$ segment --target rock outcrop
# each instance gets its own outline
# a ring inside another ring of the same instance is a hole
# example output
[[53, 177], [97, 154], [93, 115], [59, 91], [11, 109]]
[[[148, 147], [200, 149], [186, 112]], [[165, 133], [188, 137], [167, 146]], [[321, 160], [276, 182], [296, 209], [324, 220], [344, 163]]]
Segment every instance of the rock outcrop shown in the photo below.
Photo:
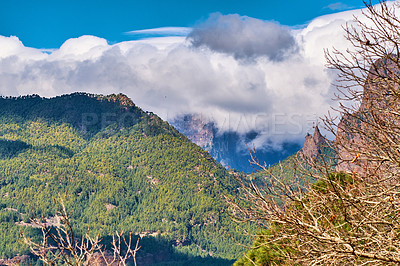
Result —
[[325, 145], [326, 147], [326, 143], [325, 139], [320, 132], [318, 126], [315, 126], [313, 135], [309, 134], [305, 137], [304, 145], [301, 151], [307, 158], [316, 157], [320, 156], [322, 154], [322, 150]]

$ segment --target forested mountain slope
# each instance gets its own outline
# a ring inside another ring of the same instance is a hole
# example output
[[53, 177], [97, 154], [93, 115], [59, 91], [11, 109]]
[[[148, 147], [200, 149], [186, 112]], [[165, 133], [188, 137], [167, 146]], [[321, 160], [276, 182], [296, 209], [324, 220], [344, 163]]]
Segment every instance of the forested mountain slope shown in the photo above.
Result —
[[82, 93], [75, 93], [48, 99], [33, 95], [15, 98], [7, 97], [0, 98], [0, 256], [4, 258], [28, 252], [27, 248], [18, 242], [20, 229], [38, 240], [40, 231], [25, 224], [34, 213], [38, 216], [51, 217], [56, 211], [52, 199], [59, 193], [67, 193], [66, 208], [71, 211], [71, 217], [77, 233], [83, 233], [88, 227], [92, 233], [105, 237], [117, 229], [155, 236], [142, 239], [142, 248], [137, 255], [149, 264], [163, 261], [196, 260], [196, 256], [219, 258], [218, 263], [225, 263], [242, 253], [242, 249], [234, 243], [229, 234], [235, 235], [236, 225], [227, 215], [223, 195], [235, 191], [235, 184], [227, 171], [208, 154], [154, 114], [144, 112], [124, 95], [99, 96]]

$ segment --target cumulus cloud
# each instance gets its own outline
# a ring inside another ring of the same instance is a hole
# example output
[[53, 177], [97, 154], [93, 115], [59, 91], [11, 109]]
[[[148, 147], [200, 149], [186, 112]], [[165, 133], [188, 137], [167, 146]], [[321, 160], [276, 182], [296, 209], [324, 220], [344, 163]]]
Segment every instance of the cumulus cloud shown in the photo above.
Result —
[[[23, 95], [35, 93], [47, 97], [78, 91], [107, 94], [121, 92], [127, 94], [139, 106], [146, 110], [151, 111], [170, 121], [182, 114], [201, 114], [214, 122], [221, 131], [235, 131], [243, 134], [254, 131], [260, 133], [253, 142], [260, 147], [290, 141], [302, 142], [306, 133], [312, 130], [312, 126], [319, 116], [326, 114], [332, 104], [331, 98], [334, 91], [331, 84], [336, 75], [324, 67], [325, 63], [323, 49], [334, 46], [343, 50], [349, 46], [343, 36], [341, 25], [352, 18], [353, 12], [344, 12], [315, 19], [305, 29], [291, 30], [278, 25], [236, 15], [228, 16], [217, 15], [218, 19], [225, 21], [226, 35], [238, 41], [230, 46], [221, 44], [224, 50], [210, 47], [212, 40], [202, 38], [201, 42], [209, 48], [203, 49], [199, 42], [196, 46], [194, 36], [206, 36], [223, 30], [221, 22], [217, 22], [216, 31], [211, 26], [194, 28], [191, 39], [175, 36], [124, 42], [111, 45], [104, 39], [93, 36], [85, 36], [68, 40], [59, 48], [50, 53], [24, 46], [18, 38], [0, 36], [0, 95]], [[290, 56], [281, 56], [294, 47], [298, 50]], [[249, 62], [243, 64], [241, 57], [253, 57]], [[239, 30], [239, 36], [233, 36], [231, 27]], [[286, 38], [289, 44], [285, 47], [281, 40]], [[258, 45], [252, 46], [246, 39], [250, 39]], [[259, 29], [248, 29], [251, 25]], [[267, 48], [261, 47], [262, 40]], [[198, 32], [203, 28], [207, 32]]]
[[93, 36], [89, 36], [85, 35], [87, 36], [82, 36], [78, 38], [72, 38], [66, 41], [59, 49], [54, 51], [49, 59], [54, 60], [66, 60], [83, 61], [97, 58], [101, 56], [108, 48], [108, 44], [106, 40], [98, 37]]
[[205, 21], [195, 27], [188, 37], [195, 47], [205, 46], [215, 51], [234, 55], [237, 58], [252, 58], [260, 56], [264, 56], [271, 60], [280, 61], [288, 54], [296, 50], [296, 42], [288, 27], [282, 26], [277, 23], [261, 20], [245, 16], [240, 16], [237, 14], [223, 15], [219, 13], [214, 13]]
[[8, 58], [13, 56], [17, 56], [21, 58], [28, 59], [38, 59], [43, 58], [43, 54], [40, 50], [26, 47], [23, 44], [16, 36], [5, 37], [0, 35], [0, 59]]

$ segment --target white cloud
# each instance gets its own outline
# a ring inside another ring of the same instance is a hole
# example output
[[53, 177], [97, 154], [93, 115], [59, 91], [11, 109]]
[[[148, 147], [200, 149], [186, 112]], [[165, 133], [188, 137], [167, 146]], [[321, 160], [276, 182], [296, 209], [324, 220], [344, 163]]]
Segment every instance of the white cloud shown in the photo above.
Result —
[[15, 36], [8, 37], [2, 36], [0, 34], [0, 59], [1, 59], [13, 56], [17, 56], [21, 58], [26, 60], [29, 59], [39, 59], [43, 57], [43, 55], [41, 51], [36, 49], [25, 47], [19, 39]]
[[190, 40], [195, 47], [207, 47], [215, 51], [229, 54], [233, 54], [235, 58], [244, 59], [252, 58], [260, 56], [266, 56], [269, 60], [279, 61], [284, 59], [284, 56], [288, 56], [297, 50], [297, 46], [295, 40], [288, 27], [282, 26], [276, 23], [238, 15], [238, 14], [223, 15], [219, 13], [214, 13], [205, 21], [196, 26], [188, 36]]
[[[247, 47], [253, 43], [259, 45], [278, 31], [289, 36], [287, 40], [295, 42], [287, 47], [296, 47], [295, 53], [292, 49], [281, 48], [279, 60], [273, 57], [273, 45], [264, 52], [253, 50], [250, 61], [238, 60], [232, 47], [221, 50], [205, 48], [201, 45], [195, 46], [183, 37], [164, 37], [118, 43], [113, 45], [108, 44], [106, 40], [91, 35], [68, 40], [58, 49], [49, 54], [37, 49], [25, 47], [17, 37], [0, 37], [0, 93], [4, 95], [20, 95], [36, 93], [46, 97], [79, 91], [107, 94], [121, 92], [127, 94], [139, 107], [159, 114], [163, 119], [171, 120], [177, 115], [187, 113], [199, 113], [206, 117], [211, 117], [221, 130], [233, 130], [242, 133], [253, 131], [262, 132], [255, 141], [259, 147], [268, 142], [297, 141], [301, 142], [317, 118], [325, 114], [332, 103], [331, 99], [334, 91], [331, 85], [335, 74], [326, 70], [323, 49], [334, 46], [344, 50], [348, 45], [343, 36], [342, 24], [352, 19], [353, 12], [348, 11], [341, 13], [320, 17], [311, 22], [306, 28], [299, 30], [289, 30], [278, 25], [271, 26], [263, 21], [248, 18], [252, 25], [260, 25], [269, 29], [255, 32], [264, 32], [268, 36], [252, 33], [246, 42], [234, 44]], [[248, 30], [245, 26], [242, 34]], [[270, 31], [269, 27], [277, 27]]]
[[104, 52], [109, 48], [108, 44], [106, 40], [98, 37], [85, 35], [78, 38], [72, 38], [68, 40], [57, 50], [53, 51], [50, 57], [51, 60], [66, 60], [83, 61], [97, 58], [101, 57]]

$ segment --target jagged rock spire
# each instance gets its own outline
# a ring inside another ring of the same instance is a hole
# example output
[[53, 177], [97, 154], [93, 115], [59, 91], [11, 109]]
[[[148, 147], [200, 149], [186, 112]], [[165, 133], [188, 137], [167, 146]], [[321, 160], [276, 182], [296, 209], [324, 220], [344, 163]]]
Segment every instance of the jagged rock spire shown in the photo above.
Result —
[[315, 157], [321, 154], [321, 147], [326, 144], [324, 138], [320, 132], [320, 131], [317, 124], [314, 128], [314, 132], [313, 135], [308, 134], [305, 138], [305, 140], [304, 145], [302, 149], [303, 154], [307, 157]]
[[320, 132], [318, 125], [316, 127], [315, 125], [314, 131], [313, 138], [316, 144], [319, 145], [323, 144], [325, 141], [325, 140], [321, 133]]

